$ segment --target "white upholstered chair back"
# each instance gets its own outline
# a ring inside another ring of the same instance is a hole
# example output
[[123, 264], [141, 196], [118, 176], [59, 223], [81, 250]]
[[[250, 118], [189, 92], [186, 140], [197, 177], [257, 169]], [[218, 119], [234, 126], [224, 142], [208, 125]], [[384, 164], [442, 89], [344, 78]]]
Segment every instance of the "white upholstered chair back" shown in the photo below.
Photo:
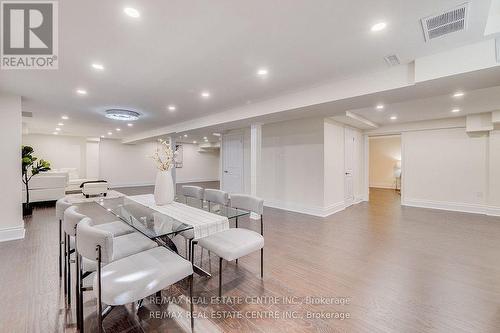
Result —
[[231, 207], [245, 210], [261, 215], [263, 214], [263, 206], [264, 200], [260, 198], [248, 195], [242, 194], [231, 194], [230, 199], [230, 203]]
[[87, 217], [86, 215], [81, 214], [77, 212], [77, 207], [75, 206], [71, 206], [64, 211], [63, 225], [63, 229], [65, 233], [71, 236], [76, 236], [76, 228], [78, 223], [83, 219]]
[[91, 219], [86, 216], [77, 226], [77, 250], [79, 254], [88, 259], [95, 261], [96, 259], [96, 250], [97, 246], [101, 246], [101, 258], [102, 262], [107, 263], [111, 262], [113, 259], [113, 236], [111, 232], [106, 231], [95, 228]]
[[221, 190], [211, 189], [205, 189], [204, 194], [205, 200], [206, 200], [212, 203], [223, 204], [221, 205], [227, 206], [229, 201], [229, 196], [227, 192]]
[[71, 206], [71, 204], [65, 197], [56, 201], [56, 216], [57, 220], [63, 220], [64, 218], [64, 214], [65, 210]]
[[189, 197], [200, 199], [203, 199], [204, 197], [204, 188], [197, 186], [191, 186], [185, 185], [187, 186], [182, 186], [182, 191], [184, 196]]

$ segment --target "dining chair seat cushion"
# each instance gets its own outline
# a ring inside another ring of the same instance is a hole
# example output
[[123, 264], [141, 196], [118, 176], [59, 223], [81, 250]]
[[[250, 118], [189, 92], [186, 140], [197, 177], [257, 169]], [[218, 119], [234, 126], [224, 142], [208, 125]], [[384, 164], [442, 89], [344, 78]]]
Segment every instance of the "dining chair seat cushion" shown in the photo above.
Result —
[[[102, 269], [101, 285], [102, 295], [102, 300], [105, 304], [113, 306], [128, 304], [142, 299], [151, 295], [193, 274], [192, 264], [178, 255], [163, 247], [157, 247], [116, 261], [106, 265]], [[95, 293], [97, 290], [97, 278], [94, 278], [93, 287]]]
[[203, 238], [198, 241], [198, 245], [214, 253], [218, 256], [228, 261], [234, 260], [258, 250], [264, 247], [264, 237], [258, 233], [254, 231], [242, 228], [233, 228], [231, 229], [225, 230]]
[[93, 226], [98, 229], [109, 232], [115, 237], [122, 236], [131, 233], [135, 232], [135, 230], [124, 222], [118, 220], [113, 222], [106, 223], [95, 225]]
[[[126, 235], [115, 237], [113, 239], [113, 256], [112, 261], [120, 260], [124, 258], [138, 253], [144, 251], [154, 248], [158, 246], [158, 244], [142, 234], [138, 232], [134, 232]], [[83, 257], [82, 264], [83, 271], [88, 272], [94, 272], [97, 268], [97, 262]]]

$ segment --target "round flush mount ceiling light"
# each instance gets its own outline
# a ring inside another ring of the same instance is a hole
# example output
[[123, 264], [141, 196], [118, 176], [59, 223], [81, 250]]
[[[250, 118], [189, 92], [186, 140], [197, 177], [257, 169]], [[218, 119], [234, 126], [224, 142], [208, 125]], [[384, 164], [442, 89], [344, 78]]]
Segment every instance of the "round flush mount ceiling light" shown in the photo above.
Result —
[[110, 110], [106, 110], [106, 112], [105, 116], [110, 119], [125, 121], [131, 121], [136, 120], [138, 119], [140, 115], [138, 112], [134, 111], [127, 110], [121, 109], [108, 109]]
[[379, 110], [383, 110], [385, 106], [382, 104], [380, 104], [376, 106], [376, 109]]
[[375, 24], [371, 27], [371, 31], [374, 32], [378, 32], [383, 30], [387, 27], [387, 23], [385, 22], [380, 22]]

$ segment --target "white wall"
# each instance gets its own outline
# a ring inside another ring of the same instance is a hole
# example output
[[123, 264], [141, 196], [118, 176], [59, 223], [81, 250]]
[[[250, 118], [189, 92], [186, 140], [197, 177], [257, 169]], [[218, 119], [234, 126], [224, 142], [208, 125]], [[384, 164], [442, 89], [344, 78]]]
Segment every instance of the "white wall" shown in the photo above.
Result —
[[402, 178], [403, 182], [403, 194], [402, 203], [408, 205], [477, 212], [481, 212], [487, 203], [488, 186], [488, 143], [489, 139], [487, 135], [474, 137], [467, 135], [462, 127], [455, 129], [446, 129], [406, 132], [402, 134], [403, 170]]
[[100, 178], [108, 181], [111, 187], [138, 186], [145, 185], [153, 185], [155, 181], [156, 173], [155, 165], [153, 161], [149, 156], [153, 155], [156, 148], [156, 142], [149, 142], [127, 145], [129, 144], [122, 144], [120, 140], [108, 139], [102, 139], [100, 145], [100, 150], [99, 155], [100, 165], [99, 174]]
[[22, 218], [21, 191], [22, 187], [21, 176], [21, 160], [20, 158], [22, 122], [21, 111], [21, 96], [0, 95], [0, 109], [2, 113], [2, 120], [0, 123], [0, 155], [3, 161], [0, 165], [2, 178], [2, 184], [0, 188], [0, 210], [2, 214], [0, 221], [0, 241], [4, 241], [23, 238], [24, 236], [24, 223]]
[[324, 202], [324, 183], [323, 118], [312, 118], [269, 124], [262, 126], [262, 160], [261, 169], [262, 178], [259, 194], [265, 201], [266, 205], [293, 210], [298, 210], [315, 214], [323, 212]]
[[371, 137], [369, 143], [369, 186], [379, 188], [394, 188], [395, 184], [394, 168], [399, 160], [401, 161], [401, 136], [382, 136], [380, 137]]
[[176, 180], [178, 183], [212, 181], [220, 180], [220, 171], [219, 167], [220, 163], [219, 151], [207, 152], [198, 152], [198, 145], [183, 143], [183, 167], [176, 169]]
[[86, 152], [87, 150], [85, 137], [54, 135], [30, 134], [28, 135], [23, 135], [22, 138], [23, 145], [28, 145], [33, 147], [35, 152], [35, 156], [42, 158], [51, 162], [51, 167], [55, 169], [64, 168], [77, 168], [80, 178], [86, 178]]

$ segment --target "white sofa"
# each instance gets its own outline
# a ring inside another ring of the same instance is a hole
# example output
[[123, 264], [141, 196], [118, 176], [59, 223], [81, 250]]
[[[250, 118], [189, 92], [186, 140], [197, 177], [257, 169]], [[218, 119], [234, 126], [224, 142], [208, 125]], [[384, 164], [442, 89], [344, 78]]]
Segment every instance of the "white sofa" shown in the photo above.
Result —
[[[32, 203], [36, 202], [51, 201], [55, 201], [65, 196], [65, 190], [67, 183], [67, 176], [63, 175], [53, 175], [41, 173], [41, 174], [32, 177], [29, 183], [30, 202]], [[26, 201], [26, 195], [25, 186], [22, 182], [22, 193], [23, 203], [27, 202]]]
[[66, 192], [81, 192], [80, 185], [85, 182], [94, 180], [98, 179], [93, 179], [79, 178], [78, 172], [76, 168], [61, 168], [55, 169], [42, 174], [47, 175], [66, 175], [67, 181]]

